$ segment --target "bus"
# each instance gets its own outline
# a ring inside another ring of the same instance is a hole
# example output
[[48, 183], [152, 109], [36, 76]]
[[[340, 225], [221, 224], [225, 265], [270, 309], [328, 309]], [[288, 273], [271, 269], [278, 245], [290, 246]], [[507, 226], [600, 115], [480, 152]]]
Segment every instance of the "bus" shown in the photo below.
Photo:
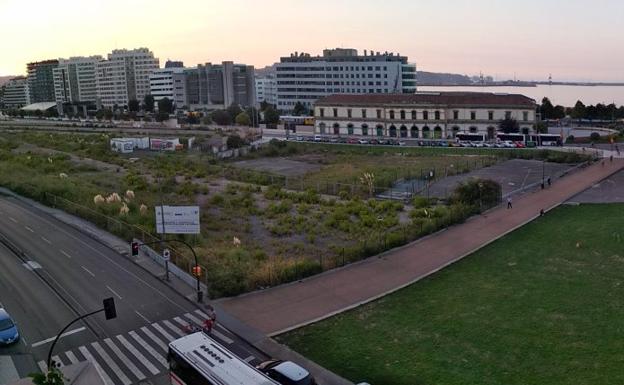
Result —
[[314, 126], [315, 122], [315, 118], [311, 116], [280, 116], [280, 123], [284, 124], [286, 129], [294, 130], [298, 126]]
[[516, 133], [507, 133], [509, 134], [503, 133], [499, 133], [495, 136], [497, 136], [497, 141], [504, 142], [508, 141], [515, 142], [520, 142], [525, 143], [525, 139], [526, 139], [524, 134]]
[[484, 142], [488, 139], [486, 134], [474, 133], [457, 133], [455, 136], [456, 140], [462, 142]]
[[528, 140], [535, 142], [539, 146], [563, 146], [563, 141], [561, 135], [557, 134], [534, 134], [530, 135]]
[[169, 343], [168, 358], [170, 377], [170, 384], [175, 385], [279, 385], [279, 383], [268, 377], [245, 361], [241, 359], [209, 336], [202, 332], [197, 332], [180, 338]]

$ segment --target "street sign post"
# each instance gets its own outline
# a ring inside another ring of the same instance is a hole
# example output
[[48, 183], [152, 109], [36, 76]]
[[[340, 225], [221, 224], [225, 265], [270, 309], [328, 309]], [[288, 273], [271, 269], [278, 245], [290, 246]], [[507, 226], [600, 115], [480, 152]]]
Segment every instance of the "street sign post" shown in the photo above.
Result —
[[155, 206], [156, 228], [158, 234], [200, 234], [199, 206]]

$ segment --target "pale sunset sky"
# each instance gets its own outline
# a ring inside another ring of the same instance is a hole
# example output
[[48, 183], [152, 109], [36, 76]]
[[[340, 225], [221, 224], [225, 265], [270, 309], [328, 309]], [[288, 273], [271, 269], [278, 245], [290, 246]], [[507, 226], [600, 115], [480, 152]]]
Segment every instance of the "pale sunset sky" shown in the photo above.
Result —
[[0, 75], [23, 75], [26, 62], [70, 56], [106, 55], [114, 48], [148, 47], [160, 58], [162, 67], [166, 59], [183, 60], [186, 66], [228, 60], [264, 67], [295, 51], [317, 55], [325, 48], [343, 47], [400, 53], [416, 63], [419, 70], [473, 75], [482, 72], [500, 79], [546, 80], [550, 72], [555, 80], [602, 81], [624, 81], [624, 35], [621, 28], [624, 18], [624, 0], [340, 0], [66, 0], [48, 1], [0, 0], [0, 12], [3, 38], [0, 59]]

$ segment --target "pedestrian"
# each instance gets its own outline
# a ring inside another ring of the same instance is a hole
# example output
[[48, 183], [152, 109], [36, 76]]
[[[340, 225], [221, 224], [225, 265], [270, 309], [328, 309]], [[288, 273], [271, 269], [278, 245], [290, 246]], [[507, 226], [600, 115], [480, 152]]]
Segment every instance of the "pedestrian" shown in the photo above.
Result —
[[550, 188], [551, 184], [551, 177], [548, 177], [547, 180], [548, 185]]
[[604, 168], [605, 163], [604, 159], [601, 160], [601, 164]]
[[512, 209], [512, 199], [513, 198], [509, 197], [507, 199], [507, 209]]
[[610, 161], [612, 164], [613, 160], [613, 155], [610, 155]]
[[615, 148], [616, 152], [618, 156], [620, 155], [620, 151], [618, 146], [616, 143]]
[[544, 209], [540, 209], [540, 216], [544, 216]]

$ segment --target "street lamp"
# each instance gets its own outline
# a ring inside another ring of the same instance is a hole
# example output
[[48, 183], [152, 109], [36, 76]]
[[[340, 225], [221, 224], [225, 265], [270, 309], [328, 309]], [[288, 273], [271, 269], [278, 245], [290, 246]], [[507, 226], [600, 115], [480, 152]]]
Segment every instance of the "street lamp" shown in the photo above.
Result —
[[479, 182], [478, 184], [479, 192], [479, 198], [480, 210], [480, 214], [483, 210], [482, 209], [482, 194], [483, 182]]

